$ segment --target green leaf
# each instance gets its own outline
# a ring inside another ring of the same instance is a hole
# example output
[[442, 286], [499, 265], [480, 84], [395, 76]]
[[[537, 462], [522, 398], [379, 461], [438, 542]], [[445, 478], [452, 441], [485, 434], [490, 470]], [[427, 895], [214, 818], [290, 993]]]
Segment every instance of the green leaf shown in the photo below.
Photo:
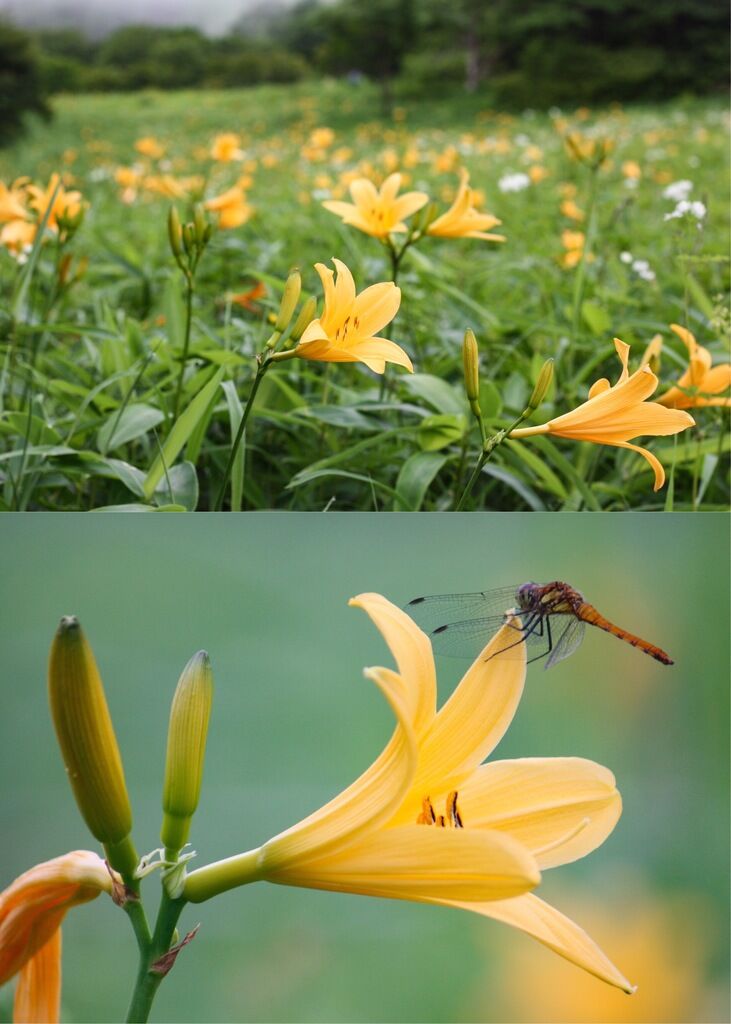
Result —
[[199, 486], [195, 466], [187, 461], [170, 467], [153, 494], [153, 500], [161, 507], [167, 504], [174, 504], [183, 506], [187, 511], [195, 511], [199, 498]]
[[430, 485], [449, 457], [435, 452], [423, 451], [411, 455], [403, 465], [399, 474], [396, 485], [397, 501], [393, 508], [399, 507], [408, 511], [416, 511], [420, 509]]
[[545, 488], [562, 500], [566, 500], [567, 494], [561, 481], [545, 462], [526, 445], [518, 440], [506, 440], [506, 445], [510, 453], [525, 464], [537, 478], [541, 480]]
[[413, 394], [432, 407], [439, 413], [457, 415], [465, 414], [467, 403], [461, 392], [457, 390], [439, 377], [427, 374], [413, 374], [402, 378], [404, 386]]
[[214, 374], [207, 384], [196, 395], [179, 417], [154, 461], [145, 479], [144, 488], [145, 497], [150, 499], [164, 474], [165, 466], [169, 470], [199, 421], [204, 414], [224, 375], [225, 368], [221, 367]]
[[479, 402], [482, 413], [485, 420], [491, 420], [495, 419], [499, 416], [502, 409], [502, 397], [496, 386], [489, 380], [481, 380], [479, 390]]
[[581, 311], [583, 319], [591, 331], [596, 336], [601, 336], [607, 333], [611, 329], [612, 320], [610, 316], [604, 308], [589, 300], [583, 300], [581, 307]]
[[467, 427], [467, 417], [460, 415], [450, 415], [442, 414], [425, 417], [419, 425], [418, 441], [422, 450], [427, 452], [439, 450], [462, 439]]
[[139, 503], [100, 506], [91, 511], [98, 512], [185, 512], [188, 510], [182, 505], [171, 504], [160, 506], [152, 506]]
[[97, 433], [97, 444], [100, 451], [105, 452], [119, 447], [145, 434], [159, 424], [165, 417], [160, 410], [148, 405], [140, 404], [128, 405], [119, 415], [119, 410], [115, 410], [107, 419]]

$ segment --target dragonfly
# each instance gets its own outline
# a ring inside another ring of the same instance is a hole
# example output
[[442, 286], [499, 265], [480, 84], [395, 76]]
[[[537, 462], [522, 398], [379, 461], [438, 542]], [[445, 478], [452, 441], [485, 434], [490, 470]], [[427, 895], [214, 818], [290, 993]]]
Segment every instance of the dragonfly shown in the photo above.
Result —
[[509, 625], [504, 647], [492, 654], [522, 653], [521, 645], [526, 645], [529, 663], [546, 657], [545, 668], [550, 668], [573, 653], [581, 643], [588, 623], [628, 643], [665, 665], [672, 665], [673, 661], [665, 651], [609, 621], [575, 589], [565, 582], [555, 581], [545, 584], [530, 582], [515, 586], [474, 593], [418, 597], [409, 602], [404, 609], [429, 636], [435, 652], [449, 656], [475, 659], [503, 625]]

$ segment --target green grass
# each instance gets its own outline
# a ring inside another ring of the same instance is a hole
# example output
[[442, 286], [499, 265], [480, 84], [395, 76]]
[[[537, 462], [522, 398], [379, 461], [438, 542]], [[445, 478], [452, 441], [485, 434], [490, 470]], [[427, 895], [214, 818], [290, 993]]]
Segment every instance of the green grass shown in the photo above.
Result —
[[[586, 264], [581, 301], [576, 303], [577, 270], [561, 267], [561, 231], [582, 227], [561, 214], [562, 185], [576, 185], [575, 203], [585, 210], [590, 171], [569, 159], [551, 117], [529, 112], [510, 118], [482, 109], [478, 98], [429, 99], [400, 108], [397, 119], [381, 120], [377, 93], [366, 86], [326, 83], [233, 92], [156, 93], [58, 98], [55, 117], [0, 157], [0, 179], [29, 175], [44, 185], [53, 171], [66, 168], [90, 205], [84, 223], [69, 247], [74, 262], [88, 260], [86, 271], [51, 304], [49, 291], [55, 268], [52, 238], [42, 246], [32, 274], [0, 251], [3, 306], [2, 504], [7, 509], [88, 509], [113, 506], [211, 509], [227, 462], [237, 410], [248, 399], [256, 354], [267, 339], [288, 270], [300, 266], [305, 294], [322, 295], [312, 264], [340, 257], [352, 270], [359, 289], [389, 278], [389, 261], [378, 241], [344, 226], [320, 205], [345, 174], [367, 162], [378, 176], [410, 150], [418, 153], [409, 186], [427, 189], [443, 210], [463, 164], [501, 222], [506, 244], [432, 238], [406, 254], [400, 275], [402, 308], [385, 333], [410, 353], [417, 375], [390, 368], [384, 395], [374, 374], [361, 365], [323, 365], [296, 360], [271, 369], [256, 397], [236, 478], [243, 508], [442, 509], [454, 508], [478, 455], [479, 432], [469, 416], [462, 383], [461, 336], [471, 326], [481, 347], [482, 406], [492, 432], [511, 423], [523, 409], [544, 359], [555, 359], [555, 385], [530, 422], [541, 423], [580, 404], [595, 378], [619, 376], [613, 336], [632, 344], [632, 370], [655, 332], [665, 338], [658, 395], [675, 383], [687, 364], [685, 351], [667, 325], [685, 324], [718, 361], [728, 358], [727, 190], [727, 141], [724, 112], [715, 101], [592, 112], [585, 122], [565, 113], [574, 126], [608, 135], [615, 143], [611, 165], [599, 173], [594, 260]], [[694, 409], [695, 427], [674, 438], [649, 439], [673, 479], [655, 494], [646, 461], [632, 452], [560, 440], [501, 444], [481, 475], [467, 508], [512, 509], [724, 509], [728, 507], [728, 435], [725, 409]], [[142, 192], [132, 205], [123, 204], [113, 172], [138, 160], [134, 140], [152, 134], [166, 146], [171, 174], [206, 174], [205, 197], [227, 189], [242, 171], [236, 164], [214, 166], [202, 151], [218, 131], [239, 131], [248, 157], [256, 162], [248, 195], [256, 214], [241, 228], [216, 233], [200, 264], [193, 306], [191, 349], [180, 409], [187, 409], [221, 366], [220, 382], [171, 445], [184, 326], [183, 282], [166, 242], [167, 199]], [[661, 195], [666, 182], [685, 178], [709, 210], [700, 230], [688, 220], [663, 220], [675, 204]], [[527, 146], [539, 146], [548, 177], [520, 193], [500, 193], [499, 178], [526, 169]], [[322, 161], [307, 160], [300, 152], [312, 128], [332, 127], [336, 138]], [[268, 291], [253, 312], [231, 304], [227, 296], [250, 289], [261, 279]], [[619, 257], [624, 251], [649, 262], [656, 280], [646, 282]], [[631, 159], [643, 169], [638, 188], [626, 188], [620, 166]], [[143, 482], [162, 449], [164, 470], [153, 495]], [[458, 150], [449, 171], [435, 164], [450, 146]]]

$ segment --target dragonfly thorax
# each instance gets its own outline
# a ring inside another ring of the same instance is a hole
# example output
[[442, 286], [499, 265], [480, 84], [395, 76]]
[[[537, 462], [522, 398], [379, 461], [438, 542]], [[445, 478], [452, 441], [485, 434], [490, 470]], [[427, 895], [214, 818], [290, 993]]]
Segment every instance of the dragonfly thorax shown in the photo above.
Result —
[[569, 585], [560, 581], [555, 581], [548, 584], [527, 583], [520, 586], [515, 594], [519, 610], [526, 612], [536, 612], [542, 614], [576, 614], [583, 601], [582, 595]]

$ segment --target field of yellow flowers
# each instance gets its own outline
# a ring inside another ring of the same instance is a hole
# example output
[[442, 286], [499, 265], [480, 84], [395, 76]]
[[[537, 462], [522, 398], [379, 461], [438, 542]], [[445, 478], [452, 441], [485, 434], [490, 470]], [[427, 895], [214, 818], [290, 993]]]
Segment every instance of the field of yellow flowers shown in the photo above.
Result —
[[52, 121], [0, 156], [0, 507], [6, 510], [135, 509], [538, 510], [727, 509], [730, 306], [728, 296], [727, 114], [717, 102], [691, 102], [651, 108], [499, 113], [472, 99], [423, 100], [380, 116], [376, 93], [364, 84], [328, 83], [222, 92], [60, 98]]

